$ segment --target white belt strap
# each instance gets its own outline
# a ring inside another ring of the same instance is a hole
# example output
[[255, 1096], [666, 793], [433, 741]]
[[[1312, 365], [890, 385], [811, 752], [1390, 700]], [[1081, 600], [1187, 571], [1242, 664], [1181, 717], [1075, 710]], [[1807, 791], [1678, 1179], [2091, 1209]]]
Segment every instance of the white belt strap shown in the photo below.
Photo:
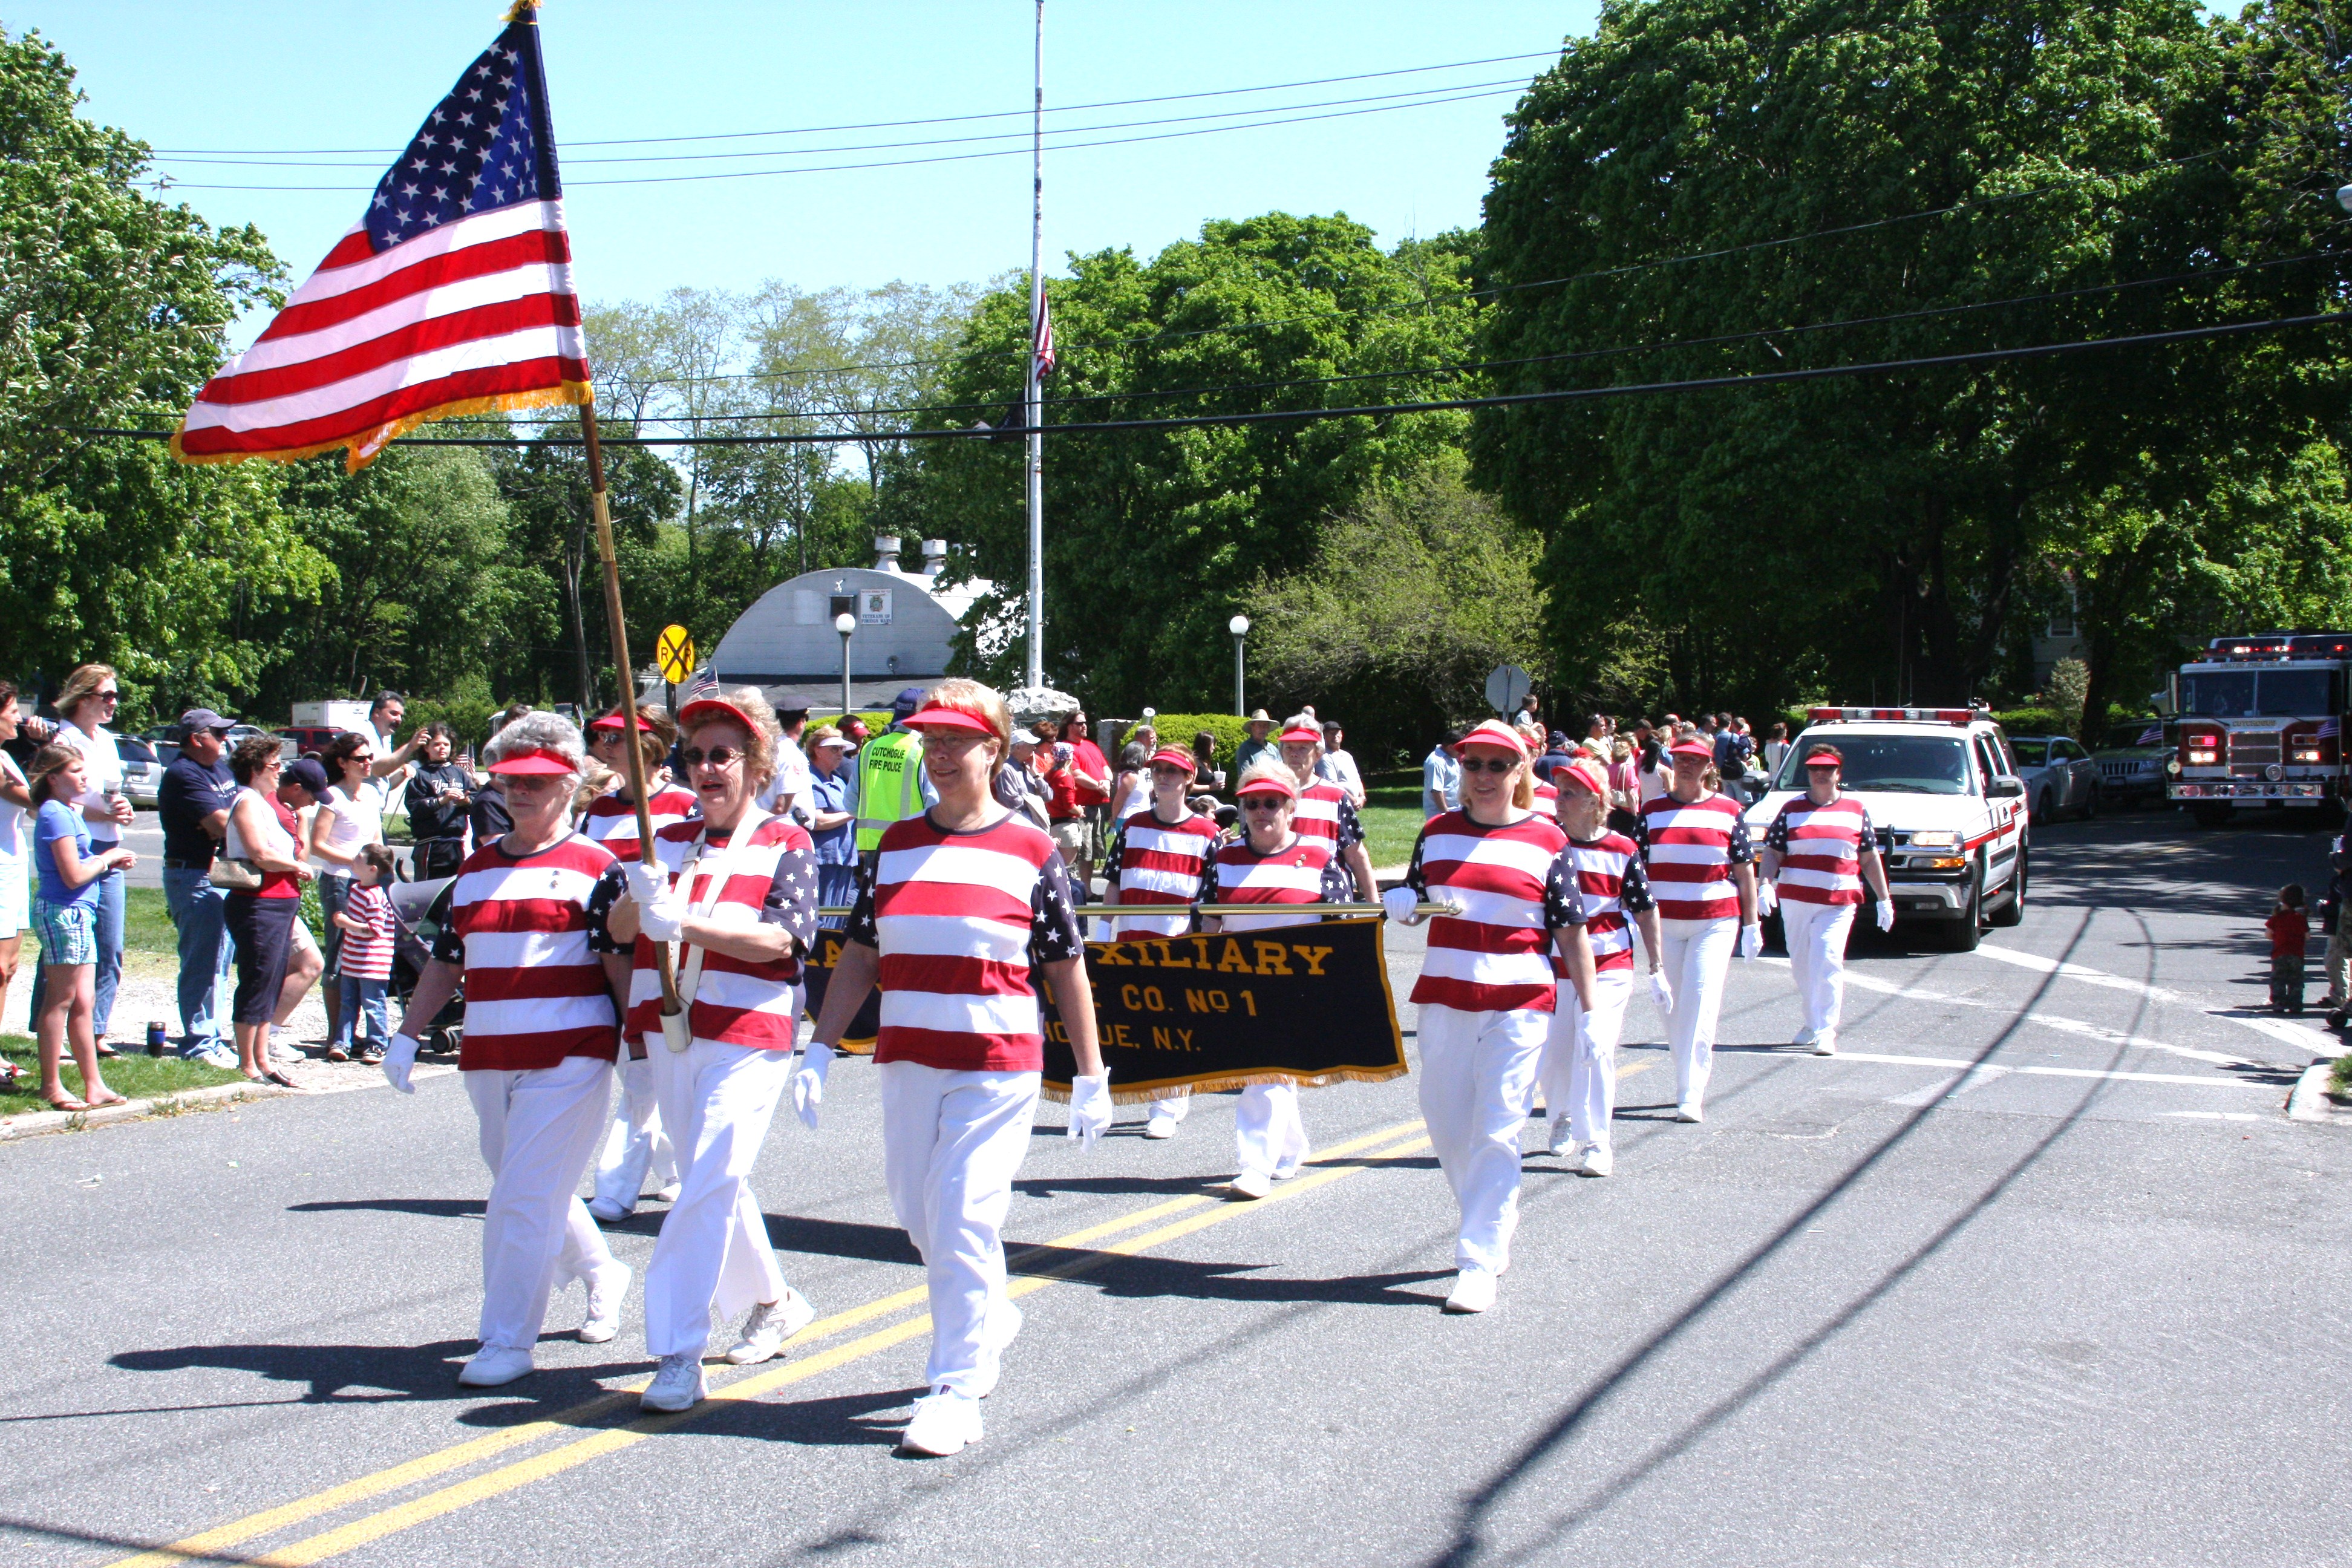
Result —
[[[710, 858], [706, 873], [708, 879], [703, 896], [688, 907], [691, 918], [707, 918], [716, 907], [733, 871], [734, 861], [770, 816], [754, 805], [749, 808], [731, 832], [728, 845]], [[707, 950], [700, 945], [682, 943], [693, 950], [677, 981], [679, 1000], [678, 1026], [672, 1030], [665, 1019], [665, 1041], [672, 1051], [683, 1051], [691, 1044], [690, 1010], [699, 988]], [[705, 824], [677, 876], [690, 886], [690, 879], [704, 863], [709, 828]]]

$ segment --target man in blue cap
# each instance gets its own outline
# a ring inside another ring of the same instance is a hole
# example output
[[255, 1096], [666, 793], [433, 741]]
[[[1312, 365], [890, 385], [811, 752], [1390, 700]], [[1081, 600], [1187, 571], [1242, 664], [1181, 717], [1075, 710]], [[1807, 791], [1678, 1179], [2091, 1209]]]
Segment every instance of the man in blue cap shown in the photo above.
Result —
[[925, 689], [909, 687], [894, 699], [891, 728], [859, 749], [856, 842], [861, 861], [877, 853], [883, 832], [893, 824], [921, 813], [939, 799], [922, 766], [923, 744], [921, 734], [907, 728], [906, 721], [924, 705]]
[[180, 1054], [215, 1067], [235, 1068], [237, 1059], [226, 1001], [233, 980], [234, 942], [225, 930], [226, 895], [209, 880], [238, 787], [224, 756], [230, 721], [211, 709], [198, 707], [180, 715], [180, 755], [165, 768], [157, 805], [164, 839], [161, 874], [168, 910], [177, 934]]

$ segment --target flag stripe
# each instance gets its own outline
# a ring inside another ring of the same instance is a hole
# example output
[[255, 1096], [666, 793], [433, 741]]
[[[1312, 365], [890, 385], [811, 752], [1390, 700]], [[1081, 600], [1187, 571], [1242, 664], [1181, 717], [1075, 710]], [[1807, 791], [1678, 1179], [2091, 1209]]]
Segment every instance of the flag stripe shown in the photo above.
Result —
[[[567, 237], [562, 231], [534, 227], [517, 234], [491, 233], [457, 249], [423, 257], [352, 288], [306, 300], [298, 295], [256, 342], [274, 344], [344, 323], [393, 302], [424, 291], [508, 272], [540, 278], [545, 286], [569, 290], [568, 278], [541, 269], [567, 265], [571, 259]], [[252, 351], [248, 351], [239, 368], [251, 369]], [[460, 224], [447, 234], [470, 226]]]
[[393, 366], [405, 371], [428, 355], [495, 339], [504, 339], [538, 328], [577, 328], [580, 324], [578, 303], [572, 296], [540, 292], [431, 315], [303, 363], [240, 374], [232, 387], [233, 398], [215, 397], [215, 402], [257, 403], [294, 398]]
[[329, 412], [314, 419], [242, 431], [220, 426], [184, 431], [174, 445], [191, 460], [214, 456], [263, 456], [295, 448], [319, 449], [372, 435], [382, 426], [413, 417], [457, 412], [457, 405], [523, 394], [547, 391], [551, 400], [586, 401], [588, 369], [583, 359], [553, 356], [474, 367], [377, 398], [361, 411]]

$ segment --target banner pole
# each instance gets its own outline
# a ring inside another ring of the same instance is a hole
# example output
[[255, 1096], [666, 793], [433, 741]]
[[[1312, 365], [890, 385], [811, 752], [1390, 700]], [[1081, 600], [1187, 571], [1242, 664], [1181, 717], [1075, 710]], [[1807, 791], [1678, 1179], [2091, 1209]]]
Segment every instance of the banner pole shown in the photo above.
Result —
[[[598, 424], [593, 399], [581, 405], [581, 418], [591, 486], [591, 504], [603, 573], [605, 605], [612, 638], [625, 730], [628, 743], [625, 750], [627, 776], [635, 799], [641, 864], [656, 867], [646, 773], [639, 734], [636, 692], [628, 650], [614, 534], [610, 515]], [[680, 1010], [671, 950], [667, 942], [655, 942], [654, 947], [661, 989], [663, 1016], [674, 1017]]]

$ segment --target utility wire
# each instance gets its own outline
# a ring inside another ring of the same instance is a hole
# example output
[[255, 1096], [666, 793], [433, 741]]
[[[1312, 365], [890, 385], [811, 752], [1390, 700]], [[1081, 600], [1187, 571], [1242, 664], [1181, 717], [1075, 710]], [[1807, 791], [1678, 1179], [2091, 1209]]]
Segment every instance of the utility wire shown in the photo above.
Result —
[[[2352, 310], [2219, 324], [2165, 331], [1790, 370], [1417, 402], [1126, 420], [1075, 422], [1040, 426], [1046, 436], [1066, 437], [1293, 423], [1613, 399], [1618, 397], [1787, 384], [1811, 381], [2057, 356], [2089, 351], [2199, 341], [2295, 328], [2352, 323]], [[603, 437], [605, 445], [634, 447], [850, 445], [879, 440], [1001, 439], [1003, 431], [962, 428], [675, 437]], [[528, 437], [403, 437], [410, 445], [509, 448], [579, 447], [578, 439], [542, 436]], [[70, 426], [56, 427], [60, 435], [168, 440], [176, 431]]]

